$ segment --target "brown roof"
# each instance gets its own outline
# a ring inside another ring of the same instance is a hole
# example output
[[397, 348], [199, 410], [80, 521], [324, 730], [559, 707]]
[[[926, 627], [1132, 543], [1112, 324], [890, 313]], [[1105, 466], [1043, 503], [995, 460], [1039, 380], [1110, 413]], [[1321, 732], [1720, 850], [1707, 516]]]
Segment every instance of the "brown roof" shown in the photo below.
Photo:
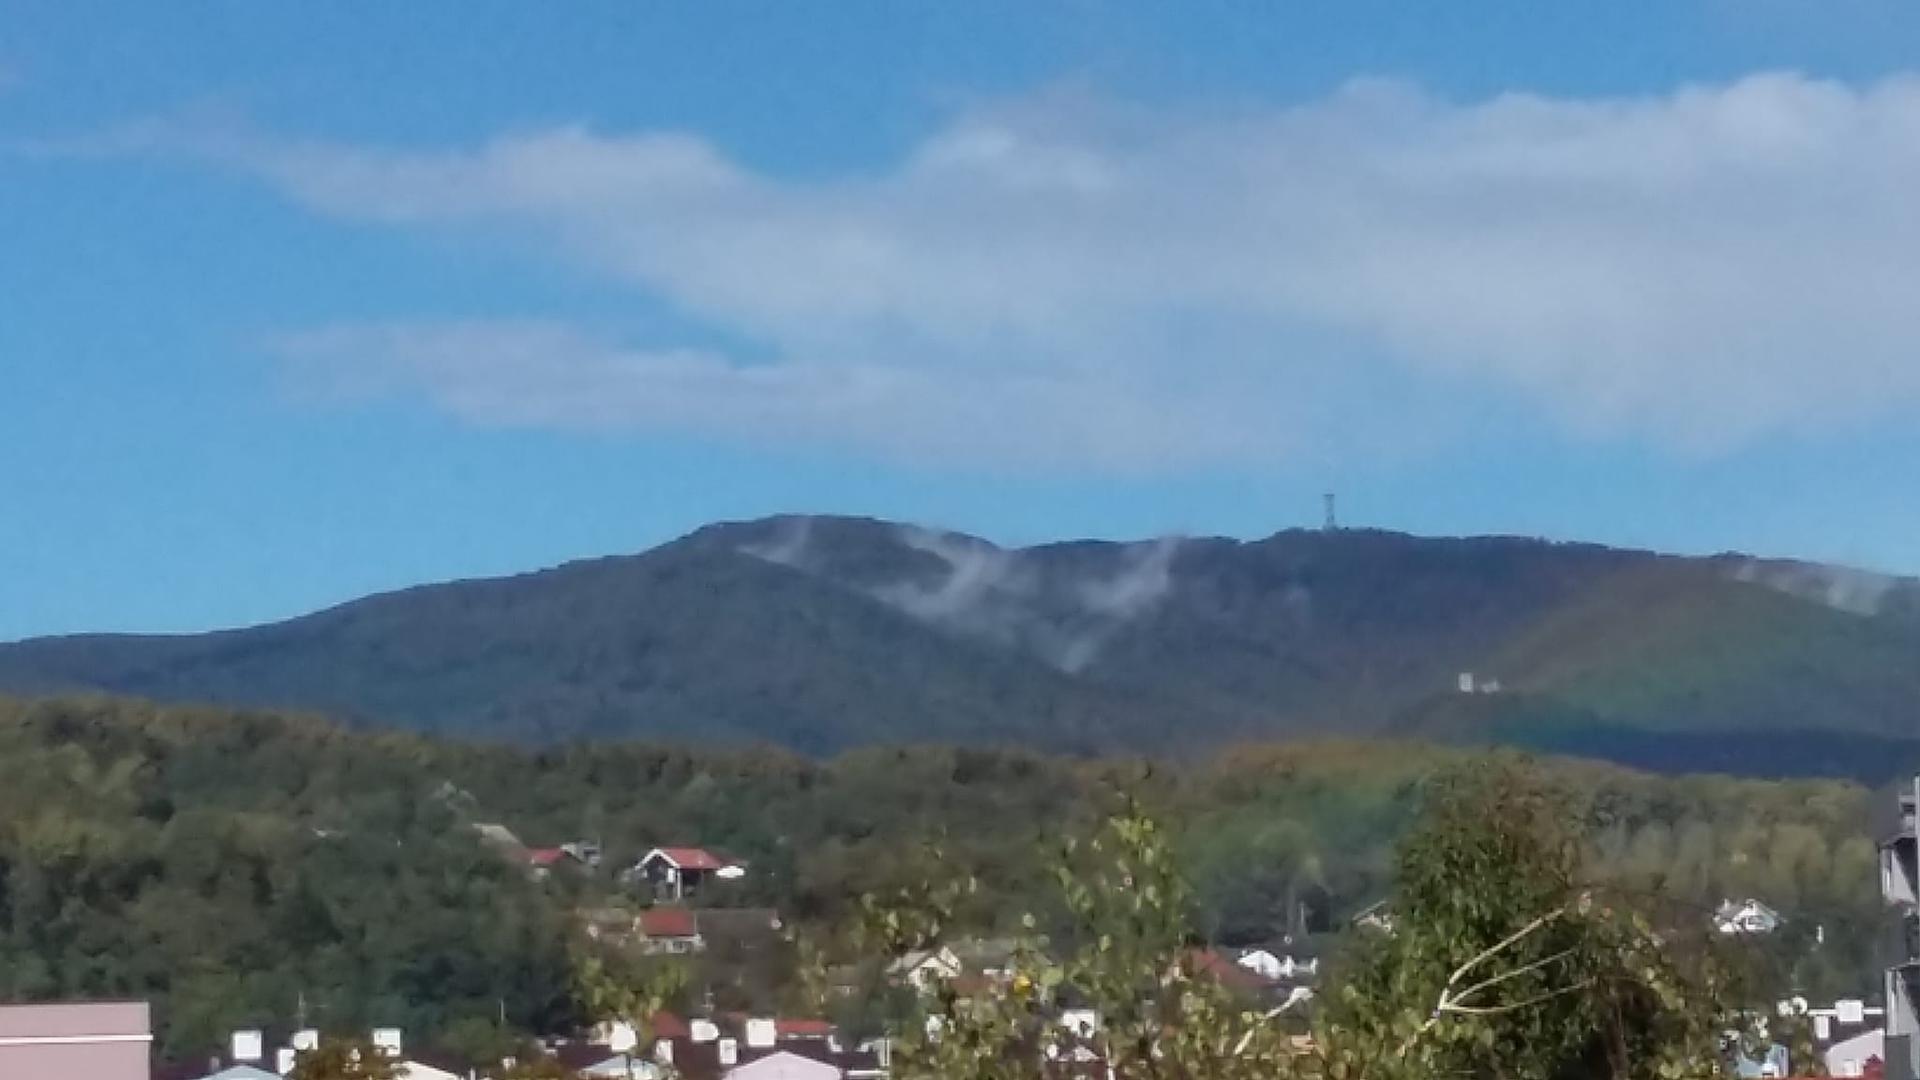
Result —
[[648, 1026], [651, 1034], [657, 1039], [690, 1039], [691, 1029], [689, 1024], [685, 1019], [674, 1013], [666, 1011], [662, 1011], [655, 1014], [649, 1019]]
[[638, 920], [640, 931], [647, 938], [690, 938], [698, 935], [698, 923], [693, 910], [677, 907], [654, 907], [641, 912]]
[[594, 1043], [582, 1043], [574, 1042], [560, 1045], [554, 1049], [553, 1056], [563, 1068], [574, 1071], [590, 1067], [615, 1056], [616, 1052], [609, 1045]]

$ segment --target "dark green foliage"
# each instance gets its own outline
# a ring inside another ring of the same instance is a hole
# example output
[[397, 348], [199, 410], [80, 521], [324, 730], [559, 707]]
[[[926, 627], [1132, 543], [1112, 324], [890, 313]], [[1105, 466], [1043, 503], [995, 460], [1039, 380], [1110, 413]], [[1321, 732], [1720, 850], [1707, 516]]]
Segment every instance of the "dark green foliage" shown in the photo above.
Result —
[[1349, 965], [1326, 1026], [1352, 1034], [1352, 1044], [1381, 1076], [1539, 1077], [1543, 1080], [1720, 1075], [1718, 1041], [1733, 1008], [1730, 989], [1708, 950], [1680, 946], [1712, 935], [1695, 920], [1656, 929], [1633, 903], [1586, 879], [1577, 820], [1556, 795], [1508, 764], [1451, 773], [1427, 801], [1421, 823], [1400, 847], [1391, 933], [1376, 933]]
[[[315, 719], [103, 700], [0, 701], [0, 997], [136, 996], [154, 999], [167, 1052], [199, 1059], [237, 1025], [291, 1029], [303, 999], [309, 1021], [333, 1031], [398, 1024], [414, 1045], [451, 1045], [475, 1057], [582, 1018], [571, 909], [609, 901], [613, 873], [656, 844], [704, 844], [749, 861], [748, 879], [713, 903], [778, 908], [787, 925], [821, 937], [858, 919], [857, 897], [923, 889], [938, 868], [979, 881], [978, 891], [954, 900], [955, 934], [1018, 934], [1018, 912], [1035, 911], [1045, 931], [1072, 920], [1057, 907], [1048, 854], [1063, 837], [1085, 836], [1130, 798], [1154, 814], [1195, 885], [1196, 926], [1213, 940], [1270, 941], [1301, 926], [1288, 896], [1310, 900], [1315, 926], [1335, 925], [1392, 888], [1394, 844], [1420, 819], [1436, 774], [1486, 755], [1390, 741], [1243, 747], [1212, 761], [1053, 758], [1029, 752], [929, 747], [858, 751], [824, 762], [769, 749], [691, 750], [625, 743], [537, 749], [347, 731]], [[1844, 783], [1658, 777], [1595, 764], [1550, 759], [1530, 765], [1577, 828], [1585, 866], [1614, 888], [1658, 898], [1698, 926], [1720, 898], [1758, 896], [1789, 914], [1794, 933], [1753, 951], [1762, 978], [1820, 999], [1866, 991], [1881, 917], [1866, 789]], [[741, 936], [688, 973], [688, 994], [756, 1010], [799, 1005], [787, 942]], [[531, 845], [599, 838], [608, 854], [600, 875], [540, 884], [475, 840], [471, 821], [503, 821]]]
[[[813, 754], [878, 743], [940, 741], [1078, 751], [1195, 752], [1242, 739], [1385, 732], [1594, 754], [1673, 772], [1709, 767], [1756, 775], [1821, 773], [1884, 780], [1920, 762], [1909, 703], [1920, 698], [1920, 586], [1847, 570], [1728, 557], [1695, 559], [1514, 538], [1426, 539], [1376, 531], [1284, 532], [1258, 542], [1068, 543], [1008, 552], [973, 538], [881, 522], [832, 518], [781, 518], [713, 527], [641, 555], [580, 562], [529, 575], [407, 589], [258, 629], [185, 637], [84, 636], [0, 645], [0, 688], [31, 693], [93, 690], [152, 698], [315, 709], [362, 724], [552, 744], [580, 738], [637, 737], [780, 745]], [[1453, 694], [1461, 671], [1501, 681], [1501, 695]], [[1873, 737], [1870, 752], [1825, 744], [1840, 735]]]
[[568, 1020], [567, 971], [559, 916], [519, 870], [482, 848], [392, 744], [264, 718], [157, 712], [105, 704], [0, 709], [0, 996], [26, 998], [140, 996], [158, 999], [164, 1052], [199, 1054], [241, 1024], [290, 1028], [303, 1005], [311, 1022], [344, 1032], [391, 1024], [427, 1035], [467, 1017], [493, 1017], [504, 1007], [515, 1025], [541, 1028]]
[[329, 1039], [313, 1050], [301, 1052], [287, 1080], [395, 1080], [398, 1074], [396, 1066], [370, 1043], [362, 1039]]

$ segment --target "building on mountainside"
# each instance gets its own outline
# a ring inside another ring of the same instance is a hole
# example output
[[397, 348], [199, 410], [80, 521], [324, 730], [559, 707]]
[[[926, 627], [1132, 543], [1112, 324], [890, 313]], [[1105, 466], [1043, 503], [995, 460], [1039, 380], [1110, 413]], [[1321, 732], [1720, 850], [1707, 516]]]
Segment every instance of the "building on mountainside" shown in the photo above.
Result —
[[552, 872], [567, 861], [569, 857], [561, 848], [532, 848], [525, 854], [525, 862], [530, 876], [536, 880], [544, 880], [551, 876]]
[[633, 942], [636, 948], [642, 952], [652, 954], [689, 954], [703, 951], [707, 945], [700, 931], [699, 920], [695, 912], [687, 908], [662, 906], [648, 909], [639, 914], [635, 923], [636, 935]]
[[745, 864], [702, 848], [664, 847], [651, 850], [633, 866], [622, 872], [621, 881], [630, 887], [648, 891], [656, 899], [678, 902], [696, 899], [715, 882], [735, 881], [744, 877], [747, 869]]
[[576, 840], [561, 844], [559, 850], [590, 869], [597, 869], [602, 861], [602, 847], [597, 841]]
[[1894, 834], [1879, 845], [1883, 897], [1898, 910], [1902, 931], [1901, 962], [1888, 969], [1885, 976], [1885, 1074], [1888, 1080], [1916, 1080], [1920, 1075], [1920, 830], [1920, 777], [1915, 777], [1910, 788], [1899, 796], [1899, 824]]
[[1501, 693], [1503, 686], [1498, 678], [1481, 677], [1472, 672], [1460, 672], [1457, 676], [1456, 683], [1458, 692], [1462, 694], [1484, 694], [1489, 695]]
[[968, 938], [952, 942], [950, 950], [965, 972], [990, 981], [1002, 981], [1012, 977], [1015, 960], [1020, 948], [1019, 942], [1010, 938]]
[[1262, 948], [1252, 948], [1241, 951], [1235, 958], [1237, 964], [1270, 980], [1279, 981], [1307, 981], [1318, 975], [1319, 961], [1317, 957], [1297, 957], [1289, 951]]
[[482, 843], [489, 847], [517, 857], [524, 857], [527, 847], [513, 831], [502, 824], [475, 822], [470, 826], [477, 833]]
[[1227, 954], [1211, 949], [1190, 950], [1187, 959], [1188, 968], [1196, 977], [1210, 979], [1237, 996], [1257, 1000], [1266, 1005], [1285, 1008], [1306, 1002], [1315, 995], [1310, 986], [1295, 981], [1270, 978], [1237, 962]]
[[1778, 912], [1757, 899], [1748, 898], [1741, 901], [1725, 900], [1716, 908], [1713, 918], [1714, 928], [1723, 935], [1768, 934], [1775, 932], [1785, 921]]
[[941, 983], [957, 979], [965, 972], [964, 965], [951, 948], [942, 946], [935, 949], [911, 950], [902, 954], [889, 964], [886, 973], [890, 981], [924, 992], [932, 989]]
[[1355, 929], [1374, 931], [1392, 934], [1394, 927], [1394, 917], [1390, 899], [1383, 899], [1373, 903], [1362, 909], [1351, 917], [1350, 924]]
[[148, 1080], [152, 1034], [150, 1010], [146, 1001], [84, 1002], [0, 1006], [0, 1078], [58, 1078], [62, 1080]]

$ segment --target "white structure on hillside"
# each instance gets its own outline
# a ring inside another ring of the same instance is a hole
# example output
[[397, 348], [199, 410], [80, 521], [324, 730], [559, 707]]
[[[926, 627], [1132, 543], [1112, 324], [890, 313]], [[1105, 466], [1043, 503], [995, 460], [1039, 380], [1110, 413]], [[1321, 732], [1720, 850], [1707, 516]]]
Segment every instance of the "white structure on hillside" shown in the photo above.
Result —
[[1297, 958], [1290, 954], [1277, 954], [1267, 949], [1256, 948], [1242, 952], [1235, 960], [1242, 967], [1272, 981], [1306, 979], [1318, 974], [1318, 958]]
[[939, 984], [959, 978], [963, 972], [963, 965], [952, 949], [943, 946], [936, 949], [910, 951], [897, 958], [887, 969], [888, 977], [897, 983], [903, 983], [923, 992], [931, 990]]
[[1748, 898], [1741, 901], [1727, 900], [1722, 902], [1716, 910], [1714, 917], [1715, 930], [1726, 935], [1755, 934], [1769, 934], [1779, 929], [1784, 920], [1778, 912], [1757, 899]]

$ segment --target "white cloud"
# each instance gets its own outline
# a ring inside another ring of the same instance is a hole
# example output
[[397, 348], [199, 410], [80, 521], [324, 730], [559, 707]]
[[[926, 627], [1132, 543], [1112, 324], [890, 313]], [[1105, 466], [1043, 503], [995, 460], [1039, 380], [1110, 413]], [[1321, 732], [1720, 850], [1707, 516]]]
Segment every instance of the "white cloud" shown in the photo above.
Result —
[[678, 134], [609, 135], [573, 128], [501, 137], [478, 148], [425, 153], [243, 138], [204, 143], [322, 214], [405, 227], [496, 229], [551, 246], [725, 331], [766, 345], [776, 361], [752, 366], [707, 353], [623, 347], [562, 328], [522, 324], [341, 328], [291, 343], [303, 356], [374, 356], [448, 408], [485, 423], [687, 429], [741, 438], [803, 438], [937, 457], [989, 446], [1069, 464], [1248, 461], [1334, 437], [1363, 401], [1384, 432], [1405, 428], [1439, 389], [1518, 396], [1577, 432], [1709, 452], [1788, 430], [1821, 433], [1920, 409], [1920, 78], [1897, 78], [1860, 88], [1777, 73], [1639, 99], [1561, 100], [1519, 94], [1459, 105], [1391, 83], [1359, 83], [1330, 98], [1290, 108], [1150, 110], [1049, 95], [960, 116], [883, 171], [824, 182], [790, 182], [746, 169], [703, 140]]
[[1087, 463], [1141, 470], [1194, 461], [1244, 459], [1274, 445], [1241, 422], [1208, 431], [1209, 420], [1248, 406], [1198, 393], [1160, 402], [1123, 388], [1043, 370], [976, 378], [961, 370], [914, 365], [792, 362], [741, 364], [713, 351], [636, 349], [597, 338], [569, 325], [535, 322], [471, 322], [345, 326], [287, 335], [269, 344], [289, 363], [295, 388], [308, 400], [355, 400], [418, 392], [443, 410], [477, 425], [609, 431], [663, 431], [774, 445], [805, 442], [858, 451], [878, 449], [905, 460], [964, 465]]

